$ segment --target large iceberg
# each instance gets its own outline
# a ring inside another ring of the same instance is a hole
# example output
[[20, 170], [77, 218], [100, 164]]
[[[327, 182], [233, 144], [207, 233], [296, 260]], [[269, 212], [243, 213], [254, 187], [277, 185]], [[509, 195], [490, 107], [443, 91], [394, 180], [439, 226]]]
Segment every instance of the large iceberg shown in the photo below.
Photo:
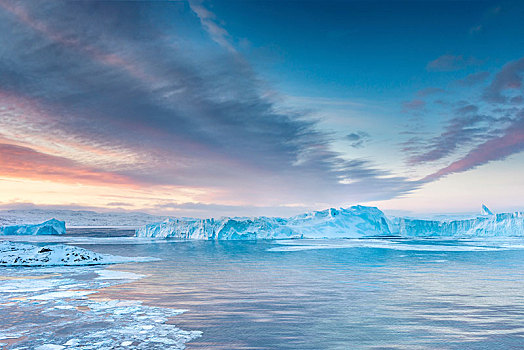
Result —
[[524, 213], [519, 212], [494, 214], [483, 204], [481, 216], [458, 219], [444, 219], [434, 220], [407, 218], [388, 218], [382, 211], [375, 207], [368, 207], [359, 205], [344, 209], [330, 209], [312, 212], [288, 218], [257, 217], [251, 218], [233, 218], [227, 217], [219, 219], [172, 218], [164, 221], [143, 226], [136, 230], [136, 237], [153, 237], [183, 239], [218, 240], [286, 239], [293, 238], [351, 238], [396, 236], [401, 237], [465, 237], [524, 236]]
[[40, 224], [24, 225], [0, 226], [0, 235], [50, 235], [65, 234], [66, 232], [65, 222], [54, 219], [51, 219]]
[[524, 213], [520, 212], [511, 213], [489, 214], [469, 219], [445, 221], [447, 220], [428, 220], [401, 218], [396, 220], [398, 227], [398, 235], [405, 237], [491, 237], [500, 236], [508, 237], [517, 236], [524, 236]]
[[356, 238], [366, 236], [388, 236], [392, 234], [390, 227], [391, 223], [386, 217], [382, 211], [374, 207], [354, 206], [346, 209], [330, 209], [312, 212], [288, 218], [257, 217], [253, 218], [233, 218], [227, 217], [219, 219], [206, 219], [184, 218], [168, 219], [162, 222], [146, 225], [136, 230], [136, 237], [155, 237], [185, 239], [216, 240], [273, 239], [302, 238]]

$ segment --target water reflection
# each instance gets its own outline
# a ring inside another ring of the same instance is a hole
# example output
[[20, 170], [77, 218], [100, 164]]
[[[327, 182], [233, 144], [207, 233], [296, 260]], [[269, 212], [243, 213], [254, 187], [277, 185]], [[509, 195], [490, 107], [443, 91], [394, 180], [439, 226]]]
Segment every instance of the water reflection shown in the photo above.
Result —
[[114, 286], [103, 291], [102, 296], [143, 300], [152, 305], [190, 310], [176, 320], [181, 328], [203, 330], [203, 336], [188, 345], [188, 349], [373, 349], [381, 348], [422, 349], [484, 349], [521, 347], [524, 343], [524, 251], [508, 249], [480, 249], [469, 242], [424, 242], [402, 241], [403, 249], [356, 245], [337, 248], [280, 250], [272, 242], [174, 242], [170, 244], [85, 246], [96, 251], [113, 254], [162, 257], [162, 261], [145, 264], [116, 266], [112, 268], [150, 276], [124, 286]]

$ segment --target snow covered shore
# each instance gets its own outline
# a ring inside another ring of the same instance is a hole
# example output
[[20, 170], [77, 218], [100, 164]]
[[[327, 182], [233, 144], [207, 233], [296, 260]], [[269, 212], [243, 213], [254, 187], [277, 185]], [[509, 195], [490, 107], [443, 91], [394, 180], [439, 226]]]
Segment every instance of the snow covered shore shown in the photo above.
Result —
[[5, 241], [0, 243], [0, 266], [71, 266], [94, 265], [111, 264], [131, 262], [139, 262], [154, 261], [158, 259], [143, 257], [125, 257], [100, 254], [78, 247], [61, 244], [43, 246]]

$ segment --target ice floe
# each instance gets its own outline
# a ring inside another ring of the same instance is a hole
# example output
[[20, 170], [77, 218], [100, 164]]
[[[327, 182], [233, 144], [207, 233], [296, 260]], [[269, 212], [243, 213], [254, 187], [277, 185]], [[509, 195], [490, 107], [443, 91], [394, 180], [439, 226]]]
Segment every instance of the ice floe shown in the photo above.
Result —
[[22, 269], [15, 267], [5, 267], [0, 282], [0, 319], [4, 320], [0, 329], [0, 349], [9, 344], [9, 349], [40, 349], [44, 350], [67, 349], [84, 350], [97, 349], [170, 349], [175, 350], [184, 349], [187, 342], [200, 336], [202, 332], [181, 330], [170, 322], [171, 318], [181, 314], [185, 310], [148, 306], [137, 300], [114, 300], [97, 297], [97, 293], [102, 288], [135, 281], [140, 275], [124, 271], [108, 270], [100, 266], [51, 266], [49, 267], [30, 267]]

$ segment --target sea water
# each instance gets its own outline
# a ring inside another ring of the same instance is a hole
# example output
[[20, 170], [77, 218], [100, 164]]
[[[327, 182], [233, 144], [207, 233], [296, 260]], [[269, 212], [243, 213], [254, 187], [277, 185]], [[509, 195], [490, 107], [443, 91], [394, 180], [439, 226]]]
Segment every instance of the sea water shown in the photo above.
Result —
[[[108, 338], [115, 340], [98, 348], [150, 348], [233, 349], [495, 349], [524, 348], [524, 242], [517, 240], [487, 241], [399, 240], [358, 240], [222, 241], [135, 241], [132, 237], [80, 239], [75, 236], [75, 244], [100, 253], [117, 255], [159, 257], [160, 261], [144, 263], [115, 265], [108, 267], [3, 269], [4, 280], [0, 280], [3, 303], [0, 307], [0, 338], [3, 330], [19, 330], [19, 337], [8, 341], [6, 348], [35, 348], [43, 344], [63, 344], [72, 339], [79, 342], [89, 338], [94, 344]], [[42, 296], [57, 291], [66, 291], [66, 298], [57, 294], [44, 301]], [[94, 292], [80, 295], [68, 300], [67, 294], [76, 291]], [[45, 290], [30, 291], [41, 282]], [[24, 276], [41, 276], [28, 283]], [[65, 314], [71, 321], [61, 320]], [[24, 334], [24, 327], [32, 331]], [[5, 288], [8, 280], [11, 290]], [[144, 336], [133, 338], [134, 333]]]

